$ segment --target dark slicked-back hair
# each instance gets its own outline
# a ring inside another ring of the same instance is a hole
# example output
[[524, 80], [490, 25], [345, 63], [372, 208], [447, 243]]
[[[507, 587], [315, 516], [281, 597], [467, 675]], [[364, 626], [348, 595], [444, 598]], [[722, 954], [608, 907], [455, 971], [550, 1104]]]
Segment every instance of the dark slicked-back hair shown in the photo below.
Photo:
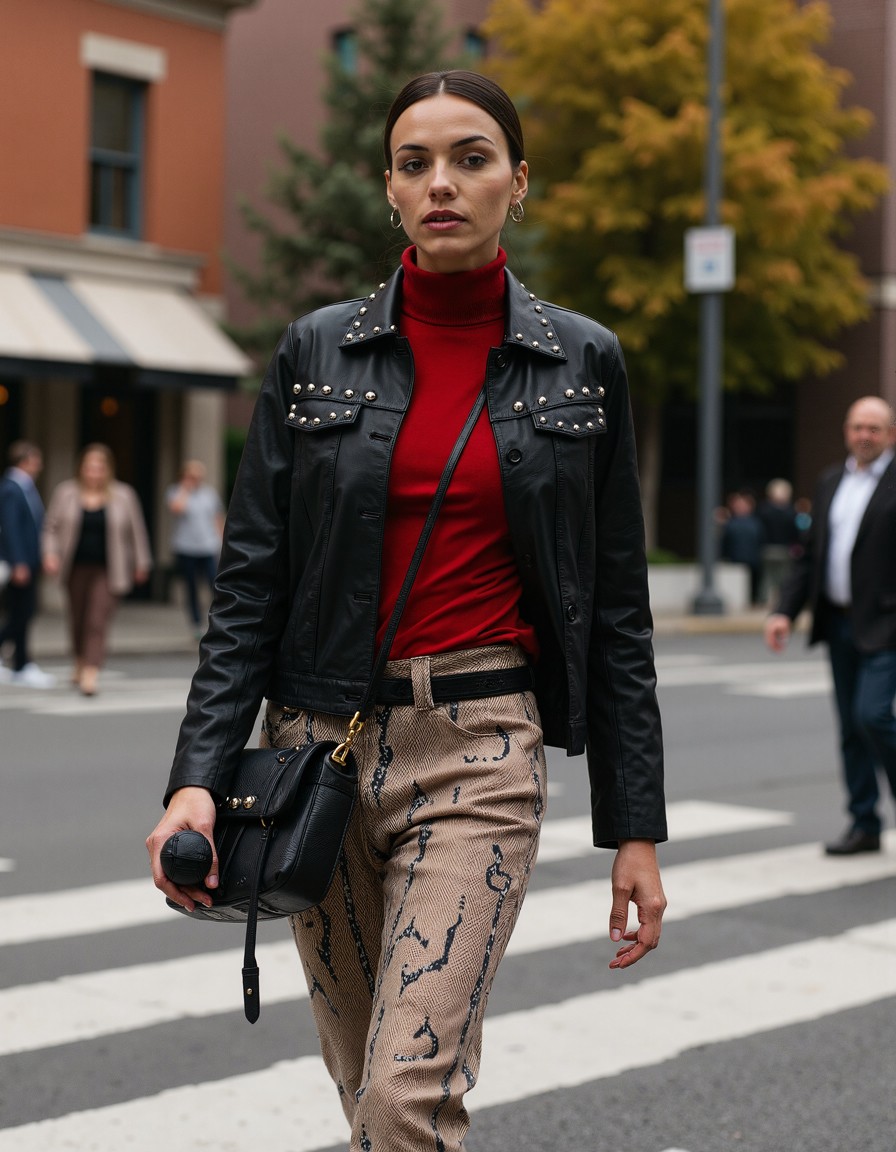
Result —
[[386, 168], [391, 171], [392, 163], [391, 136], [396, 122], [403, 112], [419, 101], [444, 93], [466, 99], [490, 115], [500, 126], [506, 139], [512, 165], [515, 169], [525, 158], [523, 134], [517, 111], [509, 97], [500, 86], [487, 77], [465, 70], [452, 70], [424, 74], [410, 81], [397, 95], [390, 108], [385, 122], [383, 140]]

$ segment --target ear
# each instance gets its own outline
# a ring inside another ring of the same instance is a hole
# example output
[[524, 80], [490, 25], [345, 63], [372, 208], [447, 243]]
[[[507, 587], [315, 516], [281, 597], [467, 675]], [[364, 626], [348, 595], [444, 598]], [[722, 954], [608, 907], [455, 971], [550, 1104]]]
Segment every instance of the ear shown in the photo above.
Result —
[[528, 163], [522, 160], [514, 175], [513, 192], [514, 198], [518, 201], [522, 201], [527, 194], [528, 186]]
[[391, 176], [391, 172], [387, 169], [384, 173], [386, 188], [387, 199], [390, 205], [393, 209], [397, 207], [392, 191]]

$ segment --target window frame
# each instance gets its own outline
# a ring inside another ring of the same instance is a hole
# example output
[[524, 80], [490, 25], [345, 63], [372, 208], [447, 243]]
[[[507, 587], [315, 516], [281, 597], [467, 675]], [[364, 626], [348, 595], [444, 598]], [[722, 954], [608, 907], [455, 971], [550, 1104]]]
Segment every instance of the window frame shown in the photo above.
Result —
[[[145, 116], [148, 85], [143, 81], [98, 69], [91, 72], [91, 97], [88, 181], [88, 228], [91, 233], [122, 238], [139, 239], [143, 236], [143, 181], [145, 170]], [[96, 86], [98, 80], [112, 83], [128, 93], [130, 100], [129, 114], [132, 149], [126, 152], [100, 147], [94, 144]], [[113, 180], [116, 173], [124, 172], [128, 182], [125, 213], [130, 225], [124, 228], [111, 224], [114, 202]], [[99, 219], [93, 220], [95, 179], [98, 183]]]

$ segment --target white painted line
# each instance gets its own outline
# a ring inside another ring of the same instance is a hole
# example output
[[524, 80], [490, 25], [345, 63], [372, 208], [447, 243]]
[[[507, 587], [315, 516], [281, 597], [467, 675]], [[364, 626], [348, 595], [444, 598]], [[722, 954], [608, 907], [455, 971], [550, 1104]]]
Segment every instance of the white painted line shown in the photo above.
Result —
[[[665, 867], [661, 870], [668, 906], [664, 919], [666, 923], [698, 915], [796, 895], [807, 895], [896, 877], [896, 830], [890, 830], [882, 835], [883, 852], [847, 858], [826, 857], [817, 843]], [[510, 955], [602, 939], [607, 934], [610, 905], [609, 881], [597, 880], [562, 887], [529, 891], [507, 950]]]
[[832, 681], [829, 673], [815, 675], [809, 674], [788, 682], [772, 682], [748, 686], [741, 684], [732, 685], [725, 690], [727, 695], [746, 696], [774, 699], [789, 699], [799, 697], [829, 695], [832, 691]]
[[[110, 931], [170, 920], [174, 915], [147, 875], [145, 879], [122, 881], [95, 886], [0, 899], [0, 946]], [[668, 805], [669, 824], [675, 839], [688, 839], [751, 828], [767, 827], [791, 822], [790, 814], [729, 805], [684, 801]], [[590, 818], [552, 821], [549, 817], [541, 834], [550, 856], [540, 858], [556, 860], [597, 852], [592, 846]]]
[[40, 700], [34, 702], [29, 710], [36, 715], [59, 717], [95, 717], [100, 715], [129, 714], [163, 711], [180, 712], [185, 711], [187, 692], [178, 690], [156, 691], [146, 696], [97, 695], [88, 699], [72, 699]]
[[[486, 1020], [481, 1083], [468, 1098], [473, 1110], [515, 1102], [530, 1096], [585, 1084], [632, 1069], [656, 1065], [694, 1048], [773, 1031], [896, 996], [896, 921], [890, 920], [870, 927], [703, 966]], [[175, 1147], [181, 1152], [243, 1152], [248, 1144], [287, 1148], [292, 1152], [316, 1152], [346, 1139], [346, 1128], [336, 1094], [317, 1057], [306, 1057], [243, 1076], [171, 1089], [153, 1096], [0, 1131], [0, 1152], [61, 1152], [76, 1148], [97, 1152], [157, 1152], [159, 1145]], [[631, 1025], [632, 1019], [650, 1020], [649, 1036]], [[607, 1042], [594, 1043], [598, 1031]]]
[[687, 687], [708, 685], [751, 688], [760, 685], [796, 683], [807, 680], [813, 684], [826, 677], [830, 685], [830, 674], [828, 665], [820, 660], [816, 663], [804, 661], [767, 663], [676, 665], [678, 666], [658, 668], [658, 687], [662, 689], [672, 687]]
[[122, 881], [88, 887], [2, 898], [0, 902], [0, 947], [58, 938], [99, 933], [164, 921], [175, 915], [148, 876], [144, 879]]
[[[785, 812], [720, 803], [695, 801], [683, 801], [668, 805], [667, 813], [670, 841], [680, 841], [793, 824], [793, 814]], [[538, 857], [539, 862], [562, 860], [591, 854], [596, 851], [593, 846], [590, 816], [552, 820], [548, 818], [543, 825]]]
[[[236, 948], [174, 960], [94, 972], [0, 990], [0, 1056], [82, 1041], [187, 1018], [201, 1017], [239, 1009], [242, 950]], [[255, 952], [261, 969], [260, 987], [263, 1007], [308, 997], [295, 945], [290, 937], [282, 943], [259, 945]], [[208, 925], [209, 931], [227, 931], [226, 926]], [[235, 928], [228, 938], [235, 940], [241, 931]]]
[[[235, 948], [158, 963], [84, 974], [0, 990], [0, 1055], [52, 1046], [223, 1011], [238, 1011], [241, 1006], [240, 976], [242, 949]], [[844, 888], [871, 880], [896, 876], [896, 859], [883, 854], [846, 861], [825, 859], [815, 845], [699, 862], [665, 868], [663, 879], [669, 902], [666, 923], [697, 915], [791, 895]], [[529, 892], [507, 952], [516, 956], [585, 942], [594, 948], [597, 962], [608, 962], [616, 947], [608, 941], [609, 884], [607, 880]], [[259, 947], [262, 1004], [267, 1007], [305, 997], [306, 991], [292, 939]], [[242, 926], [202, 925], [194, 930], [209, 933], [242, 945]], [[896, 832], [891, 832], [891, 845], [896, 848]]]

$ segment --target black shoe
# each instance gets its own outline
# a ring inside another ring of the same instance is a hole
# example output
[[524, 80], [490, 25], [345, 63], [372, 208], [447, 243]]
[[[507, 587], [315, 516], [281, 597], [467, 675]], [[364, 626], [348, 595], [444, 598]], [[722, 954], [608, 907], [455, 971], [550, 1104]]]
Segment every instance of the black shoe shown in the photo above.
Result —
[[880, 834], [873, 834], [854, 829], [849, 831], [838, 841], [826, 844], [824, 850], [827, 855], [838, 856], [852, 855], [865, 852], [876, 852], [881, 850]]

